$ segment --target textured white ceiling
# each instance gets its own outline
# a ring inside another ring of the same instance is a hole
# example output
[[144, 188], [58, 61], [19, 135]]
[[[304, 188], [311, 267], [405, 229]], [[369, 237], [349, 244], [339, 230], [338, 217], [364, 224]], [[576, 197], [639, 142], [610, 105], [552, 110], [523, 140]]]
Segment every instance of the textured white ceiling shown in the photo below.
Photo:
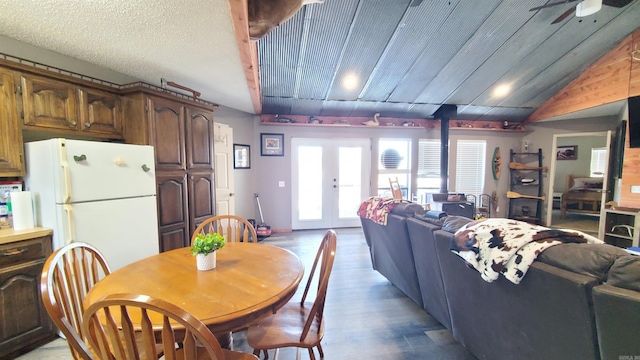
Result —
[[201, 92], [202, 99], [250, 113], [254, 112], [245, 76], [243, 71], [230, 13], [229, 0], [0, 0], [0, 34], [29, 44], [110, 69], [158, 86], [161, 77]]

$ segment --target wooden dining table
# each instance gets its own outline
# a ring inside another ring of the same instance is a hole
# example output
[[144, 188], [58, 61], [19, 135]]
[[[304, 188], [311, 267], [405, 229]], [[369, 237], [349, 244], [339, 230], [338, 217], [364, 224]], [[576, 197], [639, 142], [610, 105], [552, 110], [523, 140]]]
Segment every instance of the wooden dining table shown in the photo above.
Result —
[[97, 283], [87, 295], [84, 301], [85, 308], [105, 295], [121, 293], [130, 293], [146, 295], [168, 301], [182, 308], [200, 320], [212, 330], [221, 342], [221, 346], [231, 348], [231, 331], [245, 327], [254, 321], [275, 312], [294, 295], [303, 276], [304, 268], [299, 258], [290, 251], [272, 245], [238, 242], [230, 242], [217, 252], [217, 265], [215, 269], [207, 271], [199, 271], [196, 267], [196, 260], [188, 247], [173, 250], [157, 254], [130, 264], [115, 271]]

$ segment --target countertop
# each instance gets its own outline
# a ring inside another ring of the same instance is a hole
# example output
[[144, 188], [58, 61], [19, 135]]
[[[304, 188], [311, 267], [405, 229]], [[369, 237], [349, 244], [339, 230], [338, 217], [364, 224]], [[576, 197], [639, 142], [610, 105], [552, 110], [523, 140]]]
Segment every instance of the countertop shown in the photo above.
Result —
[[45, 236], [52, 234], [52, 230], [46, 228], [36, 227], [36, 228], [21, 230], [14, 230], [13, 228], [5, 229], [0, 229], [0, 245], [13, 242], [30, 239], [38, 237]]

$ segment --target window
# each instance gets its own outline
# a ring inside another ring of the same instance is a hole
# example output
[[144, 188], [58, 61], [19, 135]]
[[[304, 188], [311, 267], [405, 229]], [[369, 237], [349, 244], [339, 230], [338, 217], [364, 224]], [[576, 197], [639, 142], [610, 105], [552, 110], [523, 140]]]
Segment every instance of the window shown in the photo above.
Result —
[[458, 140], [457, 145], [456, 168], [456, 175], [455, 186], [456, 192], [467, 194], [479, 195], [484, 192], [484, 184], [486, 164], [486, 141], [482, 140]]
[[410, 155], [411, 141], [403, 139], [379, 139], [378, 169], [378, 196], [392, 197], [389, 182], [389, 178], [395, 179], [397, 176], [403, 195], [403, 199], [410, 199], [410, 188], [411, 170], [409, 166], [411, 162]]
[[426, 194], [439, 192], [440, 184], [440, 168], [441, 142], [438, 140], [431, 140], [419, 139], [418, 158], [417, 183], [417, 188], [416, 195], [422, 202], [426, 202]]
[[607, 148], [594, 148], [591, 150], [590, 173], [590, 177], [604, 177], [606, 169], [606, 164], [608, 160], [607, 157]]

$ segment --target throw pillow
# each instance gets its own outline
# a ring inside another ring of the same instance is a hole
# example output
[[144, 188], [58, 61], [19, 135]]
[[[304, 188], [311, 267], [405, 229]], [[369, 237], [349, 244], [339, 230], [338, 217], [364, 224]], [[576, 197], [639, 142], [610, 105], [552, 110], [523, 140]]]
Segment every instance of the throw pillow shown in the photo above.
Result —
[[640, 291], [640, 256], [634, 255], [625, 255], [616, 259], [609, 272], [607, 284], [618, 287], [636, 291]]
[[454, 233], [467, 224], [473, 221], [473, 220], [465, 217], [459, 216], [450, 215], [443, 218], [442, 226], [442, 230], [452, 233]]
[[626, 256], [628, 253], [622, 249], [608, 244], [592, 244], [569, 243], [553, 246], [543, 251], [537, 258], [541, 262], [566, 270], [576, 273], [592, 276], [598, 279], [601, 283], [606, 280], [612, 266], [616, 260], [620, 257]]

